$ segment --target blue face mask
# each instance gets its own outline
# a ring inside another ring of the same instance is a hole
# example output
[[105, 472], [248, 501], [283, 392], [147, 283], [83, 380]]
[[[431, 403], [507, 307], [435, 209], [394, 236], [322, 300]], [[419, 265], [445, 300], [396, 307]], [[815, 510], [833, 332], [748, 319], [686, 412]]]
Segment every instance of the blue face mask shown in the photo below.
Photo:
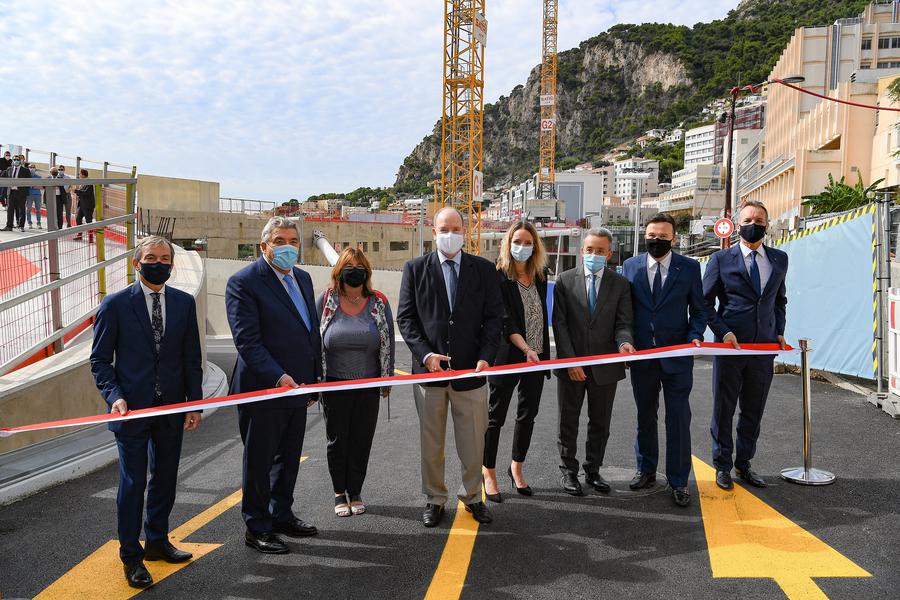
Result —
[[273, 253], [273, 257], [272, 262], [275, 266], [284, 270], [290, 270], [296, 263], [299, 252], [297, 248], [289, 244], [278, 246], [271, 246]]
[[599, 255], [590, 254], [582, 256], [584, 264], [592, 273], [596, 273], [603, 269], [606, 265], [607, 257]]
[[527, 246], [514, 243], [510, 245], [510, 253], [513, 259], [518, 262], [527, 262], [533, 253], [533, 246]]

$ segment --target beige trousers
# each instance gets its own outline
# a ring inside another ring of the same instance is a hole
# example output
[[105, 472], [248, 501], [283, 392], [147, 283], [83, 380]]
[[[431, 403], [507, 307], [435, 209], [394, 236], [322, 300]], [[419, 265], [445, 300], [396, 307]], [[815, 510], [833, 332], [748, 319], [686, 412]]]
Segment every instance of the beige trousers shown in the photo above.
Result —
[[443, 505], [448, 499], [448, 492], [445, 481], [445, 441], [447, 425], [448, 407], [453, 419], [453, 427], [457, 454], [461, 463], [462, 483], [458, 492], [458, 499], [467, 504], [481, 501], [481, 468], [483, 460], [485, 434], [488, 423], [488, 385], [468, 391], [456, 391], [449, 385], [445, 387], [428, 387], [415, 385], [414, 396], [420, 424], [422, 490], [429, 503]]

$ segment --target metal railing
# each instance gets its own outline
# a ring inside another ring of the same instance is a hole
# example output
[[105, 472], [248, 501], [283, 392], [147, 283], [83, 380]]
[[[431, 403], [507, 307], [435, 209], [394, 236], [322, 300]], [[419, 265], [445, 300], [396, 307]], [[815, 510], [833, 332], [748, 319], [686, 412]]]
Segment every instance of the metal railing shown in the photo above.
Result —
[[[133, 169], [130, 178], [46, 179], [0, 179], [2, 187], [28, 187], [46, 189], [48, 232], [0, 243], [0, 375], [62, 350], [65, 344], [90, 325], [100, 303], [106, 294], [122, 289], [135, 281], [131, 258], [135, 235], [134, 216], [136, 174]], [[63, 230], [57, 222], [55, 187], [94, 185], [97, 222], [74, 226], [69, 222]]]
[[237, 198], [219, 198], [219, 212], [235, 213], [254, 214], [273, 211], [277, 203], [271, 201]]

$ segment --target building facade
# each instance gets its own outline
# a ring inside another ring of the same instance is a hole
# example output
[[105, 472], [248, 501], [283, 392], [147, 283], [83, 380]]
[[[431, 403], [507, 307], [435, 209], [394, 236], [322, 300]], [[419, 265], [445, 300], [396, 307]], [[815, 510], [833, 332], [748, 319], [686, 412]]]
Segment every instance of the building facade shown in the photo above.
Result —
[[714, 163], [715, 149], [716, 124], [711, 124], [688, 130], [685, 134], [685, 144], [684, 163], [685, 167], [694, 164], [710, 164]]

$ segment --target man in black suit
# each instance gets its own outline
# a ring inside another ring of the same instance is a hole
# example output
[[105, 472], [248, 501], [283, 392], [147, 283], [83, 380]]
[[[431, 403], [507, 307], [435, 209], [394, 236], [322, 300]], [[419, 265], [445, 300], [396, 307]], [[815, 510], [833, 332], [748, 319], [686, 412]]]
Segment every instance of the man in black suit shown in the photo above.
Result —
[[[0, 175], [7, 170], [12, 164], [11, 153], [7, 150], [0, 159]], [[0, 187], [0, 205], [7, 206], [7, 200], [8, 188], [4, 187]]]
[[[32, 188], [21, 186], [8, 187], [8, 199], [6, 227], [1, 231], [12, 231], [15, 226], [24, 233], [25, 219], [25, 201]], [[11, 166], [4, 171], [3, 176], [7, 178], [31, 178], [31, 172], [23, 163], [23, 157], [19, 155], [14, 157]]]
[[[495, 267], [489, 261], [462, 251], [464, 228], [463, 217], [455, 208], [446, 207], [435, 214], [433, 232], [437, 251], [405, 263], [402, 279], [397, 316], [398, 326], [411, 352], [414, 373], [439, 372], [451, 369], [484, 369], [494, 360], [499, 344], [502, 327], [503, 302]], [[414, 395], [420, 422], [422, 480], [426, 503], [423, 519], [425, 527], [435, 527], [440, 521], [448, 495], [444, 474], [444, 448], [448, 409], [452, 412], [457, 453], [461, 463], [462, 483], [457, 496], [480, 523], [491, 523], [492, 516], [481, 500], [481, 469], [488, 418], [488, 390], [483, 377], [414, 387]]]
[[[586, 231], [582, 244], [582, 265], [561, 273], [554, 287], [553, 327], [559, 359], [622, 352], [633, 353], [631, 292], [629, 281], [605, 265], [612, 252], [613, 238], [609, 230], [597, 228]], [[558, 446], [560, 454], [561, 486], [570, 495], [582, 495], [582, 488], [578, 479], [577, 440], [579, 419], [585, 395], [588, 403], [588, 422], [585, 461], [583, 465], [586, 483], [599, 492], [608, 493], [611, 488], [599, 473], [609, 436], [612, 410], [618, 381], [625, 378], [624, 364], [597, 365], [586, 368], [576, 367], [557, 371], [559, 415]]]

